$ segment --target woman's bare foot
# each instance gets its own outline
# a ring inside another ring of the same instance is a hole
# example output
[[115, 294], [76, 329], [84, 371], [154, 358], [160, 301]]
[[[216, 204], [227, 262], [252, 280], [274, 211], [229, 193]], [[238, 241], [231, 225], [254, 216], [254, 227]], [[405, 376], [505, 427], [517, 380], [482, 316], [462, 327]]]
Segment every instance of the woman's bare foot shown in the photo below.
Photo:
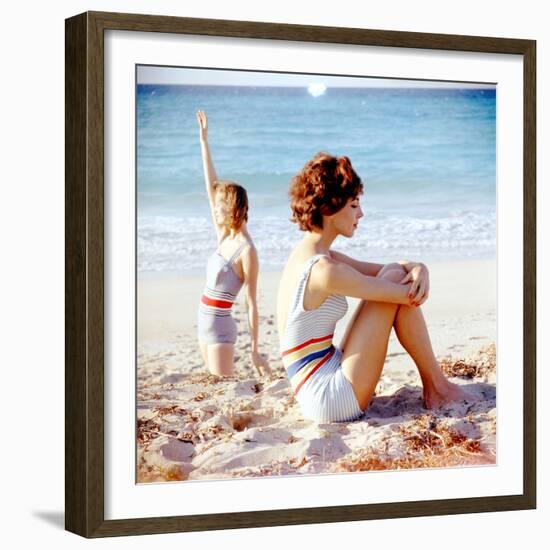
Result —
[[425, 405], [427, 409], [433, 409], [454, 403], [463, 401], [467, 401], [469, 397], [466, 391], [459, 385], [446, 381], [438, 387], [432, 387], [428, 389], [424, 388], [423, 397]]

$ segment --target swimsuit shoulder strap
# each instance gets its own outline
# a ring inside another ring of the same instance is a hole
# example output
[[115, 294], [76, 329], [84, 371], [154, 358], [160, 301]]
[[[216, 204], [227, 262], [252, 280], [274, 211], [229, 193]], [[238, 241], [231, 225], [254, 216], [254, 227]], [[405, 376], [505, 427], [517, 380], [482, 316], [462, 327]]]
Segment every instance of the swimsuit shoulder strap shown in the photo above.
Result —
[[294, 301], [292, 305], [292, 311], [296, 310], [300, 312], [304, 312], [303, 301], [305, 291], [312, 267], [318, 260], [324, 256], [328, 256], [324, 254], [316, 254], [308, 259], [305, 264], [303, 270], [301, 274], [298, 282]]
[[230, 265], [235, 261], [242, 251], [247, 245], [248, 244], [246, 240], [245, 242], [241, 244], [230, 258], [227, 263]]

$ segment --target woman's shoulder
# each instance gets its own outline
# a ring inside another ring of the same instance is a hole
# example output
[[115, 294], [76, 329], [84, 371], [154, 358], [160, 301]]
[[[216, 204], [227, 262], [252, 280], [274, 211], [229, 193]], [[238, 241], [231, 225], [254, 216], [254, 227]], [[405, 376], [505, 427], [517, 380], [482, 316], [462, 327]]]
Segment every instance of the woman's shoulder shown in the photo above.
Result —
[[251, 235], [247, 230], [243, 231], [241, 229], [234, 238], [236, 244], [236, 248], [243, 251], [248, 250], [255, 250], [255, 246]]
[[283, 272], [281, 279], [290, 286], [294, 286], [298, 280], [307, 274], [311, 277], [322, 279], [326, 277], [328, 272], [332, 269], [339, 263], [328, 254], [324, 254], [307, 251], [295, 251], [289, 258]]
[[314, 285], [317, 281], [320, 287], [324, 287], [326, 282], [337, 275], [340, 268], [341, 270], [341, 262], [331, 256], [330, 253], [325, 253], [321, 254], [316, 254], [310, 258], [310, 262], [306, 265], [311, 266], [310, 277]]
[[255, 245], [253, 241], [250, 237], [246, 237], [248, 238], [243, 239], [241, 243], [240, 243], [238, 247], [239, 247], [244, 255], [257, 255], [257, 250]]
[[317, 263], [322, 266], [327, 266], [336, 265], [340, 263], [340, 261], [332, 255], [332, 251], [327, 252], [329, 253], [324, 253], [316, 254], [315, 256], [317, 259]]
[[240, 236], [231, 237], [229, 233], [225, 233], [219, 240], [219, 246], [223, 244], [226, 249], [233, 252], [246, 250], [248, 248], [253, 248], [254, 244], [250, 236], [238, 235]]
[[257, 250], [251, 238], [247, 238], [242, 241], [238, 246], [237, 251], [239, 251], [239, 256], [242, 260], [244, 265], [248, 266], [251, 265], [258, 265], [259, 261]]

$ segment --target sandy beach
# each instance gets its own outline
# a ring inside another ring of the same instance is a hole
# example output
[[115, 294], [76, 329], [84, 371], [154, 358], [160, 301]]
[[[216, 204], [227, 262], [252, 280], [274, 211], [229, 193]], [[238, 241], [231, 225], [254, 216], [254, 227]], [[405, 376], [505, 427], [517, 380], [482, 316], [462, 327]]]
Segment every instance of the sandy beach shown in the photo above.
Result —
[[[278, 273], [261, 273], [259, 281], [260, 337], [261, 351], [267, 355], [273, 374], [272, 378], [258, 377], [250, 361], [250, 342], [243, 292], [233, 308], [239, 331], [236, 347], [236, 370], [234, 376], [224, 379], [209, 374], [202, 361], [196, 338], [196, 310], [205, 280], [201, 277], [151, 276], [138, 278], [137, 374], [138, 482], [157, 482], [290, 474], [334, 473], [386, 469], [429, 467], [454, 467], [496, 463], [496, 260], [468, 260], [429, 264], [431, 289], [428, 301], [422, 306], [435, 352], [444, 370], [453, 381], [466, 386], [471, 397], [469, 401], [438, 410], [426, 410], [423, 405], [420, 378], [414, 364], [392, 333], [385, 368], [370, 407], [361, 419], [348, 423], [317, 424], [303, 417], [293, 396], [279, 356], [275, 313]], [[347, 323], [358, 302], [350, 298], [348, 315], [337, 325], [334, 341], [337, 346]]]

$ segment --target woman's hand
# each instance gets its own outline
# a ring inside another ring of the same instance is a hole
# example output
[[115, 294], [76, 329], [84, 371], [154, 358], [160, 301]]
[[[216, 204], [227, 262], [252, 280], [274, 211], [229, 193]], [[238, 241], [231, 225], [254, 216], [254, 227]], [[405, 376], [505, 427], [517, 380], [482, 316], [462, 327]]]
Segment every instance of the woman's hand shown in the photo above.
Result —
[[207, 140], [208, 126], [208, 120], [206, 114], [202, 111], [198, 111], [196, 115], [197, 116], [197, 120], [199, 125], [200, 137], [201, 142], [206, 142]]
[[262, 354], [254, 350], [251, 355], [252, 355], [252, 362], [257, 371], [259, 376], [262, 376], [262, 368], [265, 372], [271, 379], [272, 373], [271, 369], [268, 364], [266, 357]]
[[427, 300], [429, 293], [429, 275], [427, 267], [421, 263], [405, 263], [407, 264], [402, 264], [408, 272], [406, 276], [401, 280], [401, 284], [412, 283], [408, 293], [410, 304], [414, 306], [420, 306]]

